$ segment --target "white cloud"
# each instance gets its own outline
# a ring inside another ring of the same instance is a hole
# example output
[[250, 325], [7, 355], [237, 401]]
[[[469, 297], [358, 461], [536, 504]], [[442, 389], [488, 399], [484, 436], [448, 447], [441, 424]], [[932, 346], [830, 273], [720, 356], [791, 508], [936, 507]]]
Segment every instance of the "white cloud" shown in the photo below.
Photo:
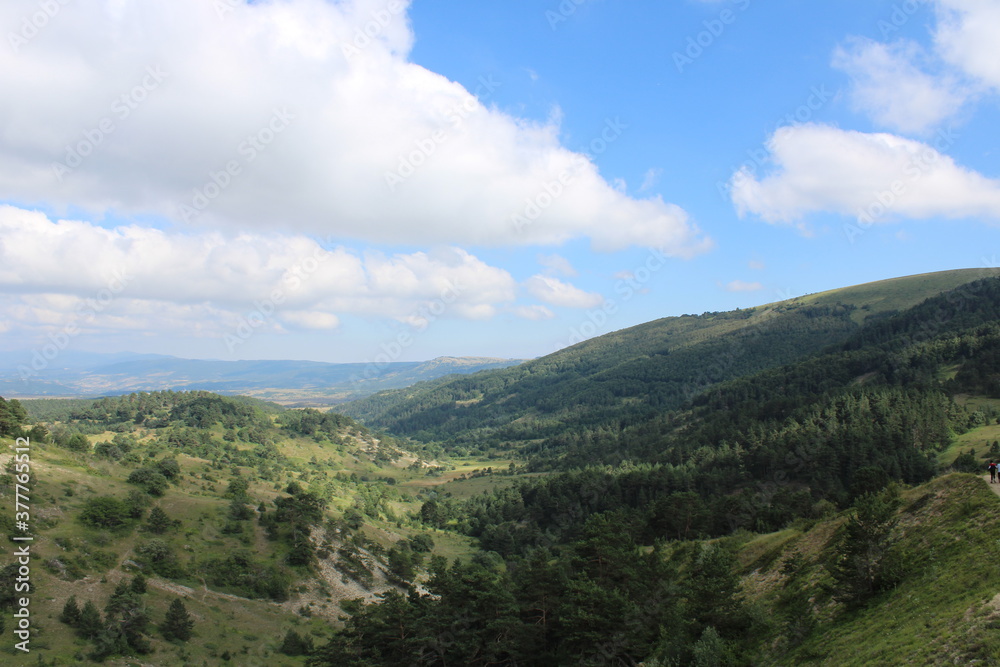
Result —
[[1000, 42], [1000, 5], [991, 0], [937, 0], [938, 25], [935, 34], [935, 45], [944, 59], [983, 85], [1000, 91], [1000, 60], [997, 56], [997, 46]]
[[509, 272], [488, 265], [462, 249], [450, 248], [388, 256], [372, 252], [360, 255], [340, 246], [328, 250], [305, 236], [207, 233], [178, 234], [135, 226], [106, 229], [83, 221], [51, 221], [44, 214], [0, 205], [0, 289], [10, 296], [2, 310], [14, 321], [26, 325], [61, 326], [80, 319], [82, 308], [87, 316], [81, 325], [126, 330], [189, 328], [194, 320], [214, 323], [189, 329], [193, 333], [229, 327], [249, 312], [263, 312], [271, 328], [335, 329], [342, 314], [383, 317], [409, 322], [422, 318], [428, 308], [456, 318], [479, 319], [492, 316], [499, 306], [514, 302], [516, 285]]
[[748, 268], [755, 270], [764, 270], [766, 267], [765, 263], [758, 260], [750, 260], [747, 264]]
[[[615, 250], [632, 245], [660, 247], [667, 255], [688, 257], [709, 246], [681, 208], [658, 199], [632, 199], [604, 180], [592, 162], [560, 145], [557, 120], [538, 125], [503, 113], [488, 105], [497, 82], [486, 72], [472, 91], [406, 60], [414, 39], [406, 13], [392, 14], [387, 6], [409, 7], [404, 0], [281, 0], [231, 6], [204, 0], [122, 0], [113, 4], [81, 1], [67, 4], [30, 43], [0, 50], [0, 89], [8, 103], [0, 107], [0, 198], [131, 214], [150, 213], [212, 227], [227, 224], [394, 243], [507, 245], [550, 244], [587, 236], [598, 250]], [[0, 4], [0, 25], [19, 25], [21, 18], [38, 11], [36, 0], [11, 0]], [[73, 171], [56, 176], [54, 162], [75, 162], [71, 152], [89, 153]], [[531, 224], [514, 224], [518, 215]], [[210, 202], [196, 217], [189, 214]]]
[[524, 319], [537, 321], [538, 320], [552, 319], [556, 316], [550, 309], [545, 306], [536, 304], [537, 305], [520, 306], [515, 309], [515, 314]]
[[853, 86], [851, 95], [856, 108], [867, 113], [880, 125], [902, 132], [922, 133], [957, 115], [960, 109], [983, 93], [1000, 91], [1000, 60], [996, 55], [996, 46], [1000, 41], [1000, 5], [990, 0], [933, 0], [936, 17], [932, 47], [925, 49], [913, 41], [900, 40], [890, 44], [855, 37], [834, 52], [833, 65], [851, 75]]
[[733, 292], [742, 292], [757, 291], [763, 289], [763, 285], [759, 282], [748, 282], [740, 280], [734, 280], [725, 285], [726, 291]]
[[955, 115], [966, 99], [968, 92], [960, 90], [956, 82], [948, 74], [935, 76], [927, 73], [917, 66], [924, 56], [918, 44], [907, 41], [885, 44], [861, 38], [850, 40], [846, 46], [837, 49], [834, 55], [833, 66], [848, 73], [853, 79], [851, 98], [856, 109], [868, 113], [878, 124], [898, 131], [921, 133]]
[[656, 186], [663, 171], [661, 168], [650, 168], [644, 175], [643, 181], [639, 188], [639, 192], [645, 192]]
[[318, 311], [286, 311], [281, 313], [282, 320], [295, 324], [305, 329], [322, 330], [330, 330], [338, 328], [340, 323], [339, 318], [331, 313]]
[[590, 308], [600, 305], [604, 300], [602, 295], [595, 293], [590, 293], [550, 276], [536, 275], [525, 281], [525, 286], [531, 295], [547, 304], [559, 307], [576, 308]]
[[550, 275], [559, 275], [567, 277], [574, 277], [578, 275], [577, 272], [566, 258], [557, 254], [550, 255], [538, 255], [538, 263], [547, 268]]
[[[812, 212], [829, 212], [854, 215], [878, 209], [877, 218], [983, 217], [1000, 220], [1000, 182], [959, 166], [950, 158], [928, 144], [885, 133], [861, 133], [819, 124], [780, 127], [767, 143], [772, 170], [760, 177], [746, 170], [736, 173], [730, 183], [732, 199], [740, 215], [754, 214], [769, 222], [795, 222]], [[942, 132], [933, 143], [944, 149], [955, 137]]]

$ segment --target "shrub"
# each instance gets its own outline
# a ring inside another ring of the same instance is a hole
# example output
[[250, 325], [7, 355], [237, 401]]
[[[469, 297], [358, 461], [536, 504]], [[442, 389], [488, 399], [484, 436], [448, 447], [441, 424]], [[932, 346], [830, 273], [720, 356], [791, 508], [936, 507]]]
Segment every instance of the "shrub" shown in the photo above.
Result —
[[94, 527], [116, 529], [126, 525], [129, 515], [129, 509], [123, 501], [110, 496], [97, 496], [86, 501], [80, 514], [80, 519], [84, 524]]
[[141, 487], [149, 494], [155, 496], [162, 496], [168, 488], [168, 480], [163, 474], [152, 468], [139, 468], [131, 473], [126, 481], [131, 484], [135, 484]]

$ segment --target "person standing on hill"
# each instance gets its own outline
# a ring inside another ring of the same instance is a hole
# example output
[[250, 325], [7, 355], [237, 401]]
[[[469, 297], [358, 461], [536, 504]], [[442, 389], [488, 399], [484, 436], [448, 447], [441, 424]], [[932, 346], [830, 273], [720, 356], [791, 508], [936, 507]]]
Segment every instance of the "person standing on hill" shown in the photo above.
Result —
[[988, 466], [988, 471], [989, 469], [991, 479], [989, 483], [995, 483], [997, 476], [997, 464], [995, 461], [991, 461]]

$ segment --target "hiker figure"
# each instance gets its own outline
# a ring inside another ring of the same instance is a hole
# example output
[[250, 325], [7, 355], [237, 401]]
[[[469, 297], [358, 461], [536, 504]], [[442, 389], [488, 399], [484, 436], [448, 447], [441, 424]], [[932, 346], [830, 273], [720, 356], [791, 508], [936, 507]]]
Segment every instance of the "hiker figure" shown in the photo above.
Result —
[[989, 469], [991, 479], [990, 482], [992, 483], [996, 483], [997, 473], [997, 462], [991, 461], [988, 466], [988, 471]]

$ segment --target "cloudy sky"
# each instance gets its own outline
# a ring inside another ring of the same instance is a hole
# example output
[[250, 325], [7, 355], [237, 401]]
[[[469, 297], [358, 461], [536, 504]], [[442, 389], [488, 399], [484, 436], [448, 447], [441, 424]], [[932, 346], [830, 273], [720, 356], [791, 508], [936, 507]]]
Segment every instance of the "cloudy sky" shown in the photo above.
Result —
[[0, 8], [0, 349], [14, 363], [41, 350], [130, 351], [216, 359], [420, 360], [448, 354], [532, 358], [589, 337], [664, 316], [726, 310], [899, 275], [1000, 264], [1000, 58], [1000, 5], [993, 0], [767, 0], [480, 0], [460, 3], [441, 0], [6, 0]]

